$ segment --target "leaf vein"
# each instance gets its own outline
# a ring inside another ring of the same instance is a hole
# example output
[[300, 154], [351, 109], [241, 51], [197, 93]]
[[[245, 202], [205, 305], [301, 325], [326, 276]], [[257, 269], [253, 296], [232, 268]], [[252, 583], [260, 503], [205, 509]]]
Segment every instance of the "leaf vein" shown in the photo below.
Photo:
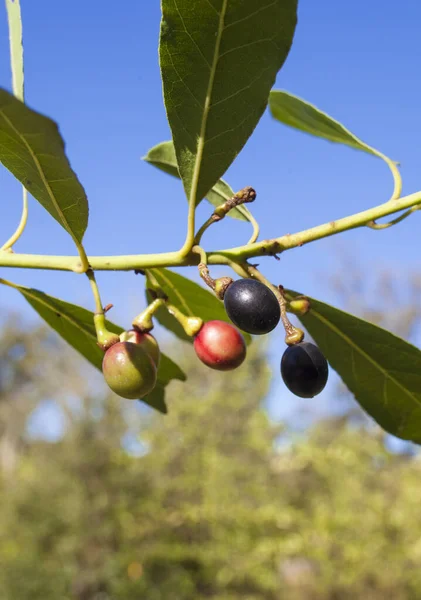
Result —
[[274, 1], [267, 5], [259, 8], [248, 15], [229, 24], [224, 27], [227, 29], [245, 21], [270, 8], [271, 8], [276, 5], [277, 1], [278, 0], [274, 0]]
[[416, 405], [421, 405], [421, 400], [411, 392], [407, 388], [394, 378], [378, 363], [364, 350], [359, 346], [341, 330], [338, 328], [330, 321], [324, 317], [314, 309], [312, 309], [311, 313], [339, 336], [343, 338], [349, 345], [353, 349], [358, 352], [380, 372], [386, 378], [387, 378], [397, 386], [403, 393], [414, 401]]
[[274, 41], [274, 37], [270, 37], [272, 38], [264, 38], [243, 44], [229, 49], [220, 55], [220, 59], [235, 51], [254, 46], [255, 45], [269, 42], [273, 44], [277, 47], [277, 46]]
[[211, 70], [211, 66], [206, 57], [203, 53], [201, 49], [196, 42], [188, 30], [185, 24], [184, 19], [181, 12], [180, 11], [177, 2], [177, 0], [174, 0], [174, 4], [176, 8], [177, 12], [179, 16], [185, 32], [188, 36], [189, 38], [197, 49], [200, 54], [209, 68]]
[[227, 134], [228, 133], [230, 133], [243, 126], [250, 118], [254, 116], [254, 115], [255, 114], [251, 113], [245, 117], [242, 121], [233, 127], [229, 129], [227, 129], [205, 140], [205, 144], [212, 142], [216, 139]]
[[266, 72], [269, 68], [270, 67], [268, 67], [260, 71], [259, 75], [246, 86], [238, 90], [237, 90], [232, 94], [214, 103], [212, 103], [210, 108], [212, 109], [224, 103], [225, 102], [242, 94], [246, 91], [253, 87], [261, 78]]

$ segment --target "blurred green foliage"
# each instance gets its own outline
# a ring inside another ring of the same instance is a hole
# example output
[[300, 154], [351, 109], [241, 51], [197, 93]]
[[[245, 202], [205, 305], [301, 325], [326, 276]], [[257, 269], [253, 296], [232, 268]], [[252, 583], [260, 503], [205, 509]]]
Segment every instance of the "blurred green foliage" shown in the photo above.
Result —
[[[271, 380], [263, 349], [256, 344], [250, 348], [248, 362], [234, 374], [216, 374], [186, 357], [187, 384], [172, 383], [169, 415], [165, 417], [143, 409], [139, 403], [124, 401], [107, 394], [92, 370], [42, 328], [25, 333], [10, 320], [2, 331], [0, 343], [0, 600], [352, 600], [421, 600], [421, 527], [418, 523], [421, 462], [417, 456], [387, 452], [381, 431], [369, 425], [350, 426], [347, 417], [326, 420], [313, 427], [307, 435], [294, 438], [268, 419], [263, 403]], [[33, 414], [51, 398], [64, 421], [64, 433], [57, 442], [27, 433]]]

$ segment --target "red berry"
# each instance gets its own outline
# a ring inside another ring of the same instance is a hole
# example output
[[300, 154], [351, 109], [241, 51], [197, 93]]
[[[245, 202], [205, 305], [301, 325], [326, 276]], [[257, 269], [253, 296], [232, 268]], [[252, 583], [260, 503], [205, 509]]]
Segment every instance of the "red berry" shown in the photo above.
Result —
[[211, 368], [222, 371], [227, 371], [237, 368], [244, 360], [246, 356], [246, 347], [244, 339], [240, 332], [234, 327], [228, 323], [222, 321], [214, 320], [204, 324], [194, 339], [194, 348], [199, 359], [205, 364]]

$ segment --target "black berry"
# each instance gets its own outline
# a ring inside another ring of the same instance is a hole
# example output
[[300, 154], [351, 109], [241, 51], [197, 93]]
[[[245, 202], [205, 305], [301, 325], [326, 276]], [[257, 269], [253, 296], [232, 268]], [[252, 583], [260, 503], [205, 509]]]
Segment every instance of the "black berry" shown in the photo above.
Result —
[[280, 308], [279, 303], [274, 293], [265, 285], [258, 281], [250, 279], [242, 279], [234, 282], [225, 290], [224, 301], [225, 309], [229, 317], [234, 324], [241, 329], [249, 333], [259, 335], [268, 333], [276, 327], [280, 319]]
[[324, 356], [318, 347], [311, 343], [305, 342], [288, 347], [284, 353], [281, 362], [281, 375], [288, 389], [294, 394], [303, 398], [312, 398], [321, 392], [324, 388], [327, 382], [328, 376], [328, 364]]

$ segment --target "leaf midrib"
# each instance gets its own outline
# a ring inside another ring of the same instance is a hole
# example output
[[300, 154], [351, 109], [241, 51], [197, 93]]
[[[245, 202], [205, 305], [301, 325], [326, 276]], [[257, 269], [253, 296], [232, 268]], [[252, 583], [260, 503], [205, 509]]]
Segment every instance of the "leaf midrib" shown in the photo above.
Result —
[[[316, 127], [314, 127], [310, 122], [311, 132], [305, 129], [300, 127], [302, 131], [335, 143], [347, 145], [355, 149], [361, 150], [373, 155], [384, 160], [388, 164], [394, 162], [379, 151], [362, 140], [340, 122], [326, 113], [310, 102], [305, 101], [314, 111], [319, 113], [326, 119], [324, 122], [325, 126], [332, 131], [331, 137], [338, 135], [338, 131], [331, 127], [331, 122], [335, 124], [340, 132], [350, 137], [352, 141], [344, 140], [340, 138], [333, 140], [321, 135]], [[279, 95], [281, 95], [295, 99], [299, 101], [303, 101], [303, 99], [288, 92], [277, 90], [273, 90], [270, 95], [275, 98]]]
[[0, 113], [4, 119], [22, 142], [27, 149], [36, 167], [53, 205], [64, 227], [74, 241], [78, 248], [80, 246], [80, 242], [76, 237], [73, 232], [57, 201], [36, 155], [27, 141], [23, 134], [20, 133], [16, 128], [13, 123], [6, 115], [3, 109], [0, 109]]
[[24, 295], [28, 297], [49, 309], [53, 312], [57, 313], [84, 334], [91, 339], [96, 340], [96, 338], [94, 334], [88, 330], [82, 327], [78, 322], [73, 320], [70, 316], [63, 312], [61, 309], [50, 304], [44, 299], [41, 300], [38, 296], [30, 293], [30, 289], [24, 287], [18, 286], [18, 290]]
[[214, 81], [220, 52], [220, 46], [224, 29], [224, 22], [228, 4], [228, 0], [223, 0], [221, 11], [219, 15], [219, 22], [210, 74], [205, 100], [204, 105], [199, 136], [197, 145], [197, 149], [193, 171], [189, 200], [190, 207], [197, 202], [197, 191], [199, 182], [201, 166], [204, 151], [207, 122], [210, 110]]
[[[421, 401], [416, 398], [409, 390], [393, 377], [385, 370], [368, 354], [341, 330], [315, 310], [311, 308], [311, 315], [313, 315], [326, 325], [333, 331], [342, 338], [356, 351], [362, 355], [378, 370], [382, 373], [386, 380], [389, 379], [415, 403], [417, 407], [421, 408]], [[355, 377], [356, 383], [358, 383], [357, 379]]]

